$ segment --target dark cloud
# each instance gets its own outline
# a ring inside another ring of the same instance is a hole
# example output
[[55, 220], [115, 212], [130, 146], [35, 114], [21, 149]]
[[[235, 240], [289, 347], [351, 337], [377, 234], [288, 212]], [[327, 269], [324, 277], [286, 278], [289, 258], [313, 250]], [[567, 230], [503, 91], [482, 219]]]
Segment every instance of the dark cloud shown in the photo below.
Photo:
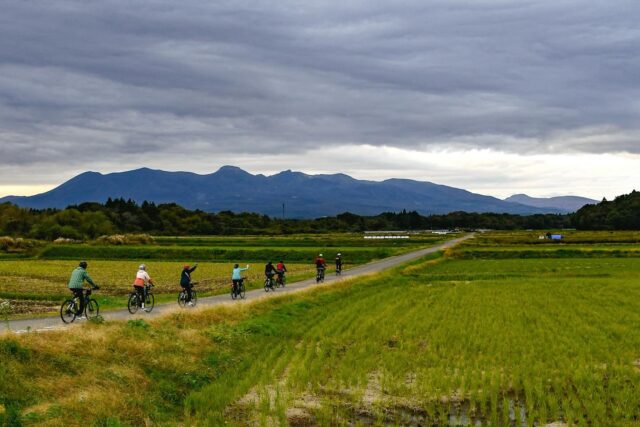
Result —
[[459, 0], [388, 2], [354, 1], [340, 2], [213, 2], [188, 0], [181, 2], [5, 1], [0, 19], [0, 159], [2, 164], [28, 164], [51, 161], [82, 162], [98, 157], [103, 161], [136, 154], [186, 151], [196, 147], [203, 156], [242, 153], [304, 152], [320, 145], [372, 144], [417, 149], [429, 147], [486, 148], [518, 153], [599, 152], [640, 152], [639, 136], [640, 88], [635, 80], [640, 73], [640, 5], [633, 1], [541, 1]]

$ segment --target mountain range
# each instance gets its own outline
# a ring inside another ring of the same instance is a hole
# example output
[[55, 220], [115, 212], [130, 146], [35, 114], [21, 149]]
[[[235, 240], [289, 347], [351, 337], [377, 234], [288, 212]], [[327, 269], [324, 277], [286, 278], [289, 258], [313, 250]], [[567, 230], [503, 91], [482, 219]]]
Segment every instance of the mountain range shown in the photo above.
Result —
[[598, 204], [597, 200], [576, 196], [561, 196], [546, 198], [537, 198], [531, 197], [525, 194], [516, 194], [504, 199], [506, 201], [539, 208], [556, 209], [562, 210], [570, 212], [574, 212], [578, 210], [582, 207], [588, 204]]
[[39, 208], [61, 208], [86, 202], [104, 202], [109, 198], [121, 198], [159, 203], [176, 203], [186, 208], [214, 212], [225, 210], [237, 212], [252, 212], [280, 217], [283, 213], [290, 218], [314, 218], [348, 212], [364, 215], [374, 215], [383, 212], [411, 211], [415, 210], [422, 214], [440, 214], [456, 211], [509, 213], [513, 214], [564, 213], [575, 209], [552, 204], [536, 206], [528, 199], [501, 200], [494, 197], [473, 193], [465, 190], [429, 182], [401, 179], [389, 179], [382, 181], [357, 180], [345, 174], [313, 175], [288, 170], [269, 176], [260, 174], [254, 175], [234, 166], [224, 166], [214, 173], [203, 175], [187, 172], [170, 172], [145, 168], [123, 172], [104, 174], [93, 172], [85, 172], [47, 192], [32, 196], [10, 196], [2, 198], [0, 202], [11, 202], [22, 207]]

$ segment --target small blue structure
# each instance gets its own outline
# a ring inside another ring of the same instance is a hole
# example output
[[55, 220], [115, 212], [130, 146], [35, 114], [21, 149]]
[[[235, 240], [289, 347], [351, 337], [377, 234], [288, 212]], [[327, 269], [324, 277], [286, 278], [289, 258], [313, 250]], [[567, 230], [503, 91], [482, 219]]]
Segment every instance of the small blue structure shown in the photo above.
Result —
[[550, 236], [551, 240], [561, 240], [563, 239], [563, 235], [559, 234], [553, 234]]

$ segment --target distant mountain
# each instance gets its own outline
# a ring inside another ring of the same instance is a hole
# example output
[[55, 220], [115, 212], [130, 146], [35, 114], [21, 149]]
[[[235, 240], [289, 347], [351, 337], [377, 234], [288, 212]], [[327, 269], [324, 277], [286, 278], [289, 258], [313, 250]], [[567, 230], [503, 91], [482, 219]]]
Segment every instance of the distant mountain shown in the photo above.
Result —
[[355, 179], [345, 174], [321, 175], [309, 175], [288, 170], [271, 176], [251, 174], [237, 167], [224, 166], [215, 173], [204, 175], [187, 172], [169, 172], [145, 168], [119, 173], [102, 174], [94, 172], [86, 172], [75, 177], [50, 191], [30, 197], [11, 196], [3, 198], [0, 202], [11, 202], [23, 207], [42, 208], [60, 208], [85, 202], [105, 202], [109, 197], [131, 199], [141, 203], [145, 200], [157, 203], [176, 203], [187, 208], [215, 212], [223, 210], [238, 212], [255, 212], [272, 216], [281, 216], [284, 202], [287, 218], [312, 218], [334, 215], [348, 211], [363, 215], [373, 215], [388, 211], [415, 210], [422, 214], [438, 214], [456, 211], [524, 214], [562, 212], [562, 208], [532, 207], [433, 183], [402, 179], [391, 179], [380, 182]]
[[562, 196], [547, 198], [537, 198], [531, 197], [525, 194], [516, 194], [505, 199], [505, 201], [519, 204], [529, 206], [546, 209], [556, 209], [569, 212], [574, 212], [578, 210], [582, 207], [588, 204], [595, 204], [599, 201], [583, 197], [575, 196]]

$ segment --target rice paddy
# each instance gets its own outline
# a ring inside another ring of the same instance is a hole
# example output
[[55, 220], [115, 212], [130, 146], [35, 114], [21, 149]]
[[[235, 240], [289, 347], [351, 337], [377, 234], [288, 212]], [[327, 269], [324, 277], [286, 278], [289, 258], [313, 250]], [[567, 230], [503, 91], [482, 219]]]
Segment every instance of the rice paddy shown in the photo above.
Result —
[[[0, 338], [0, 397], [5, 419], [19, 419], [23, 424], [72, 425], [341, 425], [384, 426], [392, 425], [511, 426], [631, 426], [640, 424], [640, 261], [599, 252], [590, 257], [502, 258], [459, 256], [463, 251], [475, 251], [473, 241], [440, 257], [434, 256], [371, 277], [246, 305], [174, 313], [164, 318], [145, 322], [90, 324], [71, 333], [59, 332]], [[83, 379], [84, 366], [91, 366], [92, 378]], [[513, 247], [522, 244], [522, 237], [513, 232]], [[509, 251], [509, 242], [500, 242], [501, 251]]]

